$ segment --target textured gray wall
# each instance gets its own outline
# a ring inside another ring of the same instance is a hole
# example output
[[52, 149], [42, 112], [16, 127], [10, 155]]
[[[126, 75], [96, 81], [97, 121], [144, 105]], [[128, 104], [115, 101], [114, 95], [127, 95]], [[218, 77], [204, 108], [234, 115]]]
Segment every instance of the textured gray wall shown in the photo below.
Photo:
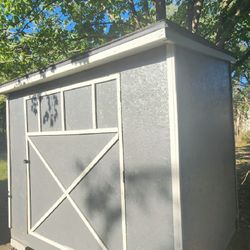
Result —
[[225, 249], [235, 229], [236, 209], [234, 167], [234, 153], [232, 120], [231, 103], [231, 90], [229, 77], [228, 64], [223, 61], [201, 55], [181, 48], [177, 48], [176, 53], [177, 58], [176, 62], [178, 111], [180, 146], [181, 190], [183, 233], [184, 249], [220, 250]]
[[35, 249], [44, 249], [49, 250], [55, 248], [43, 242], [38, 241], [34, 238], [28, 235], [27, 234], [27, 207], [26, 202], [27, 198], [26, 193], [26, 165], [22, 162], [26, 158], [25, 145], [25, 134], [24, 119], [23, 98], [19, 97], [13, 94], [10, 98], [10, 130], [11, 160], [11, 168], [12, 174], [11, 178], [12, 190], [12, 227], [11, 234], [13, 238], [20, 241], [25, 245], [30, 246]]
[[88, 129], [92, 128], [92, 116], [91, 109], [92, 111], [91, 90], [91, 86], [87, 86], [87, 87], [80, 88], [67, 91], [64, 92], [65, 112], [66, 129], [68, 130], [81, 129]]
[[27, 128], [29, 132], [33, 132], [38, 131], [38, 98], [36, 97], [32, 97], [32, 98], [26, 101], [26, 108], [28, 124], [27, 123]]
[[97, 127], [100, 128], [112, 127], [116, 127], [118, 123], [117, 116], [117, 96], [116, 81], [108, 81], [110, 82], [106, 82], [103, 84], [97, 84], [96, 87], [96, 97], [97, 123]]
[[[156, 250], [173, 249], [173, 234], [171, 184], [167, 94], [166, 63], [165, 47], [160, 47], [153, 50], [93, 69], [54, 81], [11, 95], [11, 134], [13, 182], [13, 224], [12, 237], [37, 250], [55, 249], [41, 241], [27, 235], [26, 229], [26, 176], [23, 161], [25, 157], [24, 124], [23, 101], [22, 96], [56, 88], [60, 86], [65, 86], [110, 74], [120, 72], [121, 76], [122, 109], [124, 144], [124, 154], [126, 177], [126, 206], [128, 250]], [[90, 195], [95, 187], [100, 191], [96, 197], [103, 197], [103, 191], [110, 193], [117, 189], [117, 170], [116, 147], [113, 148], [112, 153], [99, 167], [104, 170], [95, 175], [97, 179], [91, 179], [78, 185], [84, 192], [75, 189], [72, 194], [73, 198], [91, 219], [99, 234], [104, 238], [111, 249], [121, 249], [120, 227], [119, 196], [117, 192], [113, 193], [112, 199], [107, 196], [105, 205], [101, 211], [92, 207], [100, 207], [99, 201]], [[82, 245], [83, 235], [88, 234], [76, 217], [64, 217], [71, 209], [67, 201], [64, 201], [61, 207], [55, 212], [55, 217], [48, 219], [47, 223], [37, 230], [66, 245], [70, 244], [77, 248], [84, 249]], [[64, 148], [63, 143], [68, 144], [68, 140], [60, 141], [63, 137], [59, 137], [55, 140], [51, 137], [33, 139], [36, 145], [45, 150], [43, 153], [58, 167], [57, 158], [54, 153], [64, 156], [60, 165], [62, 169], [60, 177], [67, 186], [78, 173], [83, 164], [77, 164], [80, 158], [73, 154], [82, 148], [79, 138]], [[109, 99], [104, 94], [105, 88], [113, 82], [109, 82], [104, 85], [97, 86], [97, 108], [105, 104], [106, 109], [98, 111], [97, 125], [101, 127], [112, 126], [117, 122], [116, 110], [115, 106], [116, 100], [111, 98], [115, 92], [115, 88], [109, 92]], [[76, 129], [80, 128], [77, 123], [83, 123], [83, 128], [91, 125], [78, 115], [84, 105], [83, 116], [90, 118], [88, 109], [90, 105], [79, 104], [72, 114], [66, 106], [66, 119], [70, 118], [69, 122], [66, 121], [66, 128]], [[57, 189], [47, 195], [51, 196], [46, 202], [46, 196], [40, 196], [44, 204], [32, 215], [33, 220], [37, 219], [46, 209], [57, 195]], [[66, 105], [71, 104], [74, 108], [77, 94], [67, 92], [65, 96]], [[99, 249], [92, 240], [91, 236], [87, 236], [86, 249]], [[62, 221], [59, 227], [66, 227], [73, 231], [66, 234], [64, 230], [58, 231], [54, 221]], [[60, 113], [58, 114], [56, 122], [53, 126], [60, 127]], [[49, 103], [60, 108], [60, 96], [57, 104], [51, 99]], [[39, 180], [34, 168], [32, 174], [35, 182]], [[49, 117], [55, 116], [54, 108], [52, 107]], [[36, 129], [33, 117], [31, 122], [32, 130]], [[46, 123], [42, 128], [48, 131], [50, 124]], [[102, 176], [106, 176], [108, 182], [101, 183]], [[41, 187], [45, 180], [45, 174], [41, 178]], [[68, 169], [66, 165], [72, 166], [72, 170], [67, 174]], [[50, 191], [52, 187], [47, 181], [47, 187]], [[34, 188], [32, 196], [39, 192]], [[39, 203], [38, 199], [34, 198], [34, 202]], [[35, 164], [38, 169], [39, 164]]]
[[164, 49], [160, 55], [156, 53], [151, 57], [162, 58], [160, 61], [146, 65], [122, 72], [121, 76], [122, 86], [122, 103], [124, 146], [124, 154], [126, 177], [126, 198], [128, 250], [140, 249], [147, 250], [158, 250], [173, 249], [173, 232], [171, 174], [169, 145], [167, 81], [167, 77], [165, 55]]

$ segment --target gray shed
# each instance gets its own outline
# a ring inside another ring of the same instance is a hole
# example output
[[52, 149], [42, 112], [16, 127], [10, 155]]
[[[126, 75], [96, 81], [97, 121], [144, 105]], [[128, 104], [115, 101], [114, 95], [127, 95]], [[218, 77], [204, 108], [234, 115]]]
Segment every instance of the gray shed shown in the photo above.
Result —
[[7, 95], [8, 158], [9, 168], [9, 225], [11, 229], [11, 244], [19, 250], [24, 249], [46, 250], [59, 249], [92, 250], [102, 249], [109, 250], [225, 250], [235, 231], [237, 215], [234, 162], [234, 148], [230, 70], [230, 62], [233, 58], [205, 41], [168, 22], [163, 21], [121, 38], [76, 58], [59, 63], [42, 72], [36, 72], [4, 84], [0, 88], [0, 93]]

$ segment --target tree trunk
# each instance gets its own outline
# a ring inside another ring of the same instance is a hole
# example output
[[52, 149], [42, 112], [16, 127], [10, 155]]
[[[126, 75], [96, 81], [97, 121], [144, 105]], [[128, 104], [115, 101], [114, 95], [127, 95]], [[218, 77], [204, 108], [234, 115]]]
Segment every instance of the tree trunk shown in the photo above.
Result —
[[203, 6], [204, 0], [198, 0], [197, 2], [196, 0], [193, 8], [192, 28], [192, 33], [196, 33], [198, 29], [199, 21], [201, 14], [201, 13]]
[[155, 0], [156, 12], [156, 19], [157, 21], [161, 20], [165, 20], [166, 18], [166, 5], [165, 0]]
[[143, 9], [146, 14], [149, 15], [149, 7], [148, 0], [143, 0], [142, 5], [143, 5]]
[[200, 18], [202, 9], [203, 8], [204, 0], [189, 0], [188, 2], [187, 9], [186, 24], [186, 28], [193, 33], [196, 33], [198, 29], [199, 23]]
[[133, 19], [134, 19], [136, 25], [136, 29], [141, 28], [140, 20], [139, 20], [137, 12], [135, 8], [135, 5], [133, 0], [130, 0], [128, 1], [130, 9], [133, 15]]
[[193, 16], [194, 4], [194, 0], [189, 0], [187, 5], [186, 24], [186, 29], [189, 29], [187, 30], [192, 31], [192, 24]]

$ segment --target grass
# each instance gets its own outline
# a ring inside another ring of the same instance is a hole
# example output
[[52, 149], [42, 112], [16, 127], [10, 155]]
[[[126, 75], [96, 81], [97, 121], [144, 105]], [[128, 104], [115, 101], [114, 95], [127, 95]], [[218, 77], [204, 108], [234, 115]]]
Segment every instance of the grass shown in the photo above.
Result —
[[7, 163], [6, 158], [7, 160], [6, 147], [6, 142], [5, 135], [0, 133], [0, 181], [2, 180], [6, 180], [7, 178]]
[[6, 180], [7, 178], [7, 164], [6, 160], [0, 160], [0, 181], [2, 180]]
[[244, 132], [237, 138], [236, 139], [236, 147], [239, 148], [244, 146], [248, 144], [250, 144], [250, 131], [246, 131], [248, 132]]

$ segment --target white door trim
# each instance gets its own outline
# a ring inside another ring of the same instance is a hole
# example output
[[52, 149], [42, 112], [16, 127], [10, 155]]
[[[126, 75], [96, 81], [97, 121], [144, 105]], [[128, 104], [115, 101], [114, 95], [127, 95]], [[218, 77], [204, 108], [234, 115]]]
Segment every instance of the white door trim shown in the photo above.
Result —
[[12, 228], [12, 195], [11, 176], [11, 157], [10, 138], [10, 121], [9, 100], [7, 95], [6, 100], [6, 123], [7, 149], [7, 168], [8, 174], [7, 172], [8, 180], [8, 227], [11, 228]]
[[[26, 146], [26, 159], [29, 160], [29, 147], [32, 147], [35, 152], [42, 162], [45, 167], [61, 189], [63, 194], [43, 216], [32, 226], [31, 223], [31, 203], [30, 170], [30, 164], [28, 160], [26, 169], [27, 177], [27, 200], [28, 216], [27, 221], [29, 234], [54, 246], [60, 249], [70, 249], [70, 248], [62, 245], [39, 234], [35, 231], [64, 200], [68, 199], [72, 206], [99, 244], [101, 248], [107, 250], [107, 248], [90, 224], [79, 208], [70, 196], [70, 193], [99, 161], [116, 143], [119, 139], [119, 150], [120, 172], [121, 203], [122, 223], [123, 250], [127, 250], [126, 237], [126, 217], [125, 194], [123, 149], [122, 128], [121, 98], [120, 81], [120, 74], [114, 74], [103, 77], [71, 85], [66, 87], [54, 89], [52, 90], [24, 97], [25, 128]], [[84, 170], [73, 182], [66, 190], [47, 162], [43, 157], [31, 139], [34, 137], [48, 136], [73, 135], [98, 134], [105, 134], [107, 133], [114, 133], [113, 137]], [[79, 88], [91, 85], [92, 111], [92, 128], [80, 130], [67, 130], [65, 126], [64, 92], [70, 90]], [[117, 97], [118, 127], [108, 128], [97, 128], [96, 109], [96, 84], [100, 83], [104, 83], [115, 79], [117, 88]], [[61, 122], [61, 130], [57, 131], [41, 131], [41, 113], [40, 96], [55, 94], [56, 93], [60, 93], [63, 107], [61, 107], [62, 116], [63, 120]], [[38, 104], [38, 131], [34, 132], [28, 132], [27, 100], [29, 100], [37, 96]]]
[[123, 242], [123, 250], [127, 250], [127, 237], [126, 218], [126, 208], [125, 189], [125, 174], [124, 161], [123, 138], [122, 119], [122, 108], [121, 89], [121, 81], [120, 76], [119, 74], [117, 81], [117, 94], [118, 114], [118, 119], [119, 147], [119, 151], [120, 171], [120, 176], [121, 196], [121, 200], [122, 218], [122, 222]]

